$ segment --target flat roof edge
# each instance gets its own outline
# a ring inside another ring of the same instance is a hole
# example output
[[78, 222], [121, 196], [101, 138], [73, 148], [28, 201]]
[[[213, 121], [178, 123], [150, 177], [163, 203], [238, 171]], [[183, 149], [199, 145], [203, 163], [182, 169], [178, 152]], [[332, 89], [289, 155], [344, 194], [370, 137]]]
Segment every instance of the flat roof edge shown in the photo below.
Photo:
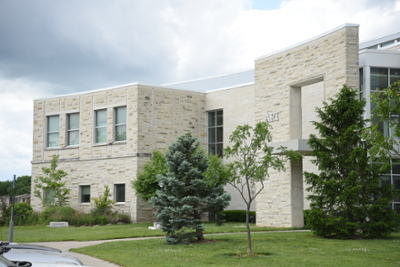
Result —
[[350, 23], [346, 23], [339, 26], [325, 32], [306, 40], [288, 47], [281, 49], [265, 55], [255, 58], [255, 60], [259, 60], [282, 52], [302, 45], [315, 40], [339, 30], [346, 27], [357, 27], [361, 26], [358, 24]]
[[142, 85], [143, 86], [147, 86], [173, 90], [186, 91], [200, 93], [205, 93], [199, 91], [184, 89], [168, 87], [167, 86], [150, 84], [143, 83], [137, 82], [133, 82], [135, 83], [131, 83], [125, 84], [109, 87], [98, 89], [91, 90], [78, 92], [68, 94], [58, 95], [47, 97], [39, 98], [33, 100], [36, 101], [50, 99], [78, 95], [82, 95], [94, 93], [109, 90], [116, 89], [129, 86], [133, 86], [137, 85], [138, 86]]

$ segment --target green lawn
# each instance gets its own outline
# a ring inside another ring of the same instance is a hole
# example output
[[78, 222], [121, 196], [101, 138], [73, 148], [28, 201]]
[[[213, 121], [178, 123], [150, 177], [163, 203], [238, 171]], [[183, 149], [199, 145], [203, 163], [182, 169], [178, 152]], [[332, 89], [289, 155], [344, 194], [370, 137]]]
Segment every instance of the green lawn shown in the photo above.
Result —
[[261, 257], [234, 257], [245, 253], [247, 248], [246, 234], [213, 235], [205, 237], [216, 242], [208, 244], [178, 245], [167, 245], [164, 238], [138, 241], [122, 241], [75, 249], [73, 251], [104, 259], [126, 267], [141, 266], [227, 266], [231, 267], [238, 266], [302, 266], [309, 267], [316, 266], [320, 267], [325, 266], [400, 266], [400, 233], [394, 234], [389, 239], [371, 240], [332, 240], [316, 237], [310, 232], [287, 232], [281, 233], [268, 232], [264, 233], [252, 233], [253, 252], [268, 255]]
[[[111, 225], [107, 226], [78, 227], [58, 228], [51, 228], [44, 226], [18, 226], [14, 227], [13, 242], [35, 242], [58, 241], [83, 241], [94, 240], [117, 239], [136, 237], [158, 236], [162, 236], [165, 234], [160, 230], [151, 230], [147, 228], [153, 224], [147, 223], [140, 224]], [[246, 232], [245, 223], [226, 223], [222, 226], [216, 226], [215, 223], [205, 223], [206, 228], [205, 233], [217, 233], [240, 232]], [[9, 227], [0, 227], [0, 236], [3, 241], [8, 240]], [[277, 228], [259, 227], [252, 225], [252, 231], [266, 231], [277, 230]]]
[[[246, 253], [247, 247], [247, 241], [245, 233], [238, 233], [226, 235], [210, 235], [205, 238], [216, 241], [208, 244], [178, 245], [166, 245], [162, 230], [149, 230], [148, 226], [152, 224], [131, 224], [127, 225], [118, 225], [85, 227], [51, 228], [43, 226], [27, 226], [14, 228], [14, 242], [36, 242], [74, 240], [96, 240], [134, 237], [159, 236], [161, 238], [138, 241], [119, 241], [73, 250], [77, 252], [86, 254], [113, 262], [125, 267], [136, 266], [242, 266], [319, 266], [395, 266], [400, 267], [400, 233], [393, 234], [388, 239], [372, 240], [335, 240], [323, 239], [315, 236], [310, 232], [269, 232], [252, 234], [254, 252], [267, 255], [262, 257], [234, 257], [230, 255], [242, 255]], [[226, 223], [222, 226], [217, 226], [212, 223], [205, 223], [207, 233], [245, 232], [245, 223]], [[8, 240], [8, 227], [0, 227], [1, 240]], [[263, 231], [278, 230], [273, 228], [251, 226], [253, 231]]]

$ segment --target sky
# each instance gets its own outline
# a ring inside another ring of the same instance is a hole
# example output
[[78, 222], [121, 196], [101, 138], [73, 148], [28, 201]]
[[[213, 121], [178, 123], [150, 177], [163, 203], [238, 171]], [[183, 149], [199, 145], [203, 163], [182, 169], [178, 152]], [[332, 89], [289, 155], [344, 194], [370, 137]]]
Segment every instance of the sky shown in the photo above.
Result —
[[0, 0], [0, 181], [12, 180], [13, 176], [30, 175], [32, 154], [33, 100], [137, 82], [158, 85], [248, 70], [254, 67], [254, 59], [314, 37], [346, 23], [360, 24], [360, 41], [366, 41], [383, 36], [400, 32], [400, 0], [282, 0], [154, 0], [150, 1], [134, 0], [29, 0]]

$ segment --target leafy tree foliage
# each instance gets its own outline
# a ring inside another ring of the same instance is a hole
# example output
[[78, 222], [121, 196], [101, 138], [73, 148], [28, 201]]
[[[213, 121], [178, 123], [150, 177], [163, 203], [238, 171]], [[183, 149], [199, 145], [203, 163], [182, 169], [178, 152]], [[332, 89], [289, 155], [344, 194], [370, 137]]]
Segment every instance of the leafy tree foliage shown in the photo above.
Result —
[[[371, 101], [375, 106], [372, 112], [372, 120], [370, 130], [366, 134], [366, 138], [375, 139], [374, 143], [369, 151], [371, 157], [378, 157], [381, 162], [385, 163], [384, 168], [390, 167], [390, 164], [392, 156], [400, 156], [400, 151], [398, 148], [400, 145], [400, 121], [398, 116], [400, 116], [400, 81], [397, 81], [387, 88], [377, 92], [374, 92], [371, 96]], [[391, 129], [392, 133], [391, 135], [384, 132], [384, 128]]]
[[395, 195], [394, 189], [390, 186], [380, 186], [380, 166], [371, 162], [368, 151], [375, 140], [363, 140], [362, 135], [367, 122], [361, 118], [364, 111], [365, 101], [358, 101], [358, 92], [351, 88], [344, 86], [335, 98], [330, 99], [330, 104], [324, 102], [323, 107], [315, 109], [321, 122], [313, 122], [320, 136], [310, 135], [309, 144], [315, 157], [313, 161], [318, 167], [320, 174], [305, 172], [305, 180], [309, 186], [307, 190], [311, 192], [308, 198], [311, 202], [307, 217], [309, 225], [316, 234], [324, 237], [346, 239], [358, 237], [377, 238], [386, 236], [397, 227], [396, 212], [388, 208]]
[[161, 189], [158, 182], [157, 178], [157, 174], [166, 175], [167, 171], [166, 159], [162, 153], [158, 151], [154, 151], [151, 160], [144, 165], [142, 171], [137, 175], [137, 179], [132, 182], [132, 186], [135, 190], [137, 195], [146, 201], [150, 200], [152, 196], [156, 196], [156, 191]]
[[[15, 195], [30, 194], [31, 188], [31, 176], [26, 175], [24, 176], [20, 176], [16, 178], [16, 190]], [[13, 195], [12, 180], [7, 180], [9, 181], [0, 181], [0, 195], [3, 196], [9, 196]]]
[[[210, 167], [206, 173], [207, 179], [228, 183], [234, 187], [240, 194], [246, 206], [246, 222], [248, 245], [248, 254], [252, 254], [252, 249], [250, 225], [249, 220], [250, 209], [252, 203], [265, 187], [264, 182], [268, 178], [270, 168], [280, 171], [284, 170], [282, 158], [272, 155], [273, 148], [267, 145], [272, 139], [270, 131], [271, 126], [266, 122], [258, 122], [254, 127], [247, 125], [239, 125], [231, 135], [229, 140], [232, 146], [227, 146], [224, 150], [224, 158], [230, 159], [228, 164], [224, 165], [219, 157], [211, 157], [210, 163]], [[300, 159], [301, 155], [285, 149], [281, 146], [280, 151], [290, 155], [290, 157]], [[259, 183], [259, 187], [256, 189], [256, 183]]]
[[68, 175], [64, 170], [57, 169], [58, 165], [58, 155], [54, 155], [50, 163], [50, 167], [43, 167], [42, 169], [43, 175], [38, 176], [35, 180], [35, 186], [34, 195], [42, 200], [42, 205], [46, 207], [58, 206], [62, 207], [67, 205], [69, 201], [69, 197], [70, 189], [65, 187], [66, 182], [62, 179]]
[[157, 217], [162, 226], [162, 230], [166, 233], [166, 243], [173, 244], [190, 241], [194, 239], [200, 240], [204, 239], [203, 232], [204, 228], [201, 222], [202, 214], [207, 211], [215, 213], [221, 212], [229, 203], [231, 196], [224, 192], [222, 185], [216, 186], [211, 186], [204, 178], [203, 173], [208, 169], [208, 160], [197, 139], [189, 133], [187, 133], [178, 137], [176, 141], [169, 146], [165, 156], [168, 170], [166, 175], [157, 175], [158, 182], [161, 186], [161, 189], [157, 191], [156, 196], [151, 198], [151, 202], [157, 209]]
[[96, 198], [92, 198], [94, 205], [94, 209], [92, 210], [92, 214], [95, 215], [108, 215], [112, 213], [112, 206], [114, 203], [114, 201], [108, 198], [110, 194], [110, 189], [108, 185], [104, 185], [105, 189], [100, 197]]

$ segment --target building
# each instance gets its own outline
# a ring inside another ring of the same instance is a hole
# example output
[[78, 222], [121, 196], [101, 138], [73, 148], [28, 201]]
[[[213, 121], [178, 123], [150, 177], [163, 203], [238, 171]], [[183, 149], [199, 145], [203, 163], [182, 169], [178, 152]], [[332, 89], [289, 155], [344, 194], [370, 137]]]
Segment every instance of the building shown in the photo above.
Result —
[[[149, 204], [136, 197], [131, 185], [141, 167], [149, 158], [153, 150], [163, 150], [188, 128], [210, 153], [220, 153], [230, 134], [239, 124], [252, 124], [267, 119], [273, 127], [272, 133], [274, 146], [282, 145], [308, 155], [311, 151], [307, 144], [308, 135], [316, 132], [310, 121], [316, 120], [315, 108], [339, 91], [344, 84], [354, 88], [361, 88], [362, 95], [367, 97], [374, 88], [382, 86], [399, 78], [400, 64], [400, 33], [359, 45], [358, 25], [346, 24], [321, 35], [286, 49], [256, 59], [254, 69], [234, 74], [160, 86], [136, 83], [93, 91], [36, 100], [34, 104], [34, 116], [32, 180], [41, 173], [41, 168], [48, 165], [53, 155], [59, 155], [59, 167], [68, 172], [67, 186], [71, 189], [71, 206], [86, 211], [91, 210], [91, 198], [101, 195], [106, 184], [111, 187], [116, 209], [130, 214], [133, 222], [152, 221], [154, 214]], [[293, 227], [303, 227], [302, 210], [308, 207], [302, 174], [304, 170], [317, 171], [307, 156], [301, 164], [286, 162], [286, 172], [272, 173], [263, 192], [258, 197], [253, 209], [257, 211], [257, 224], [262, 226]], [[233, 195], [229, 209], [244, 209], [243, 203], [234, 189], [226, 188]], [[400, 168], [395, 170], [384, 179], [400, 188]], [[31, 203], [35, 210], [42, 209], [40, 200], [32, 196]], [[393, 208], [400, 212], [400, 202], [393, 202]], [[364, 116], [370, 116], [369, 105]]]

